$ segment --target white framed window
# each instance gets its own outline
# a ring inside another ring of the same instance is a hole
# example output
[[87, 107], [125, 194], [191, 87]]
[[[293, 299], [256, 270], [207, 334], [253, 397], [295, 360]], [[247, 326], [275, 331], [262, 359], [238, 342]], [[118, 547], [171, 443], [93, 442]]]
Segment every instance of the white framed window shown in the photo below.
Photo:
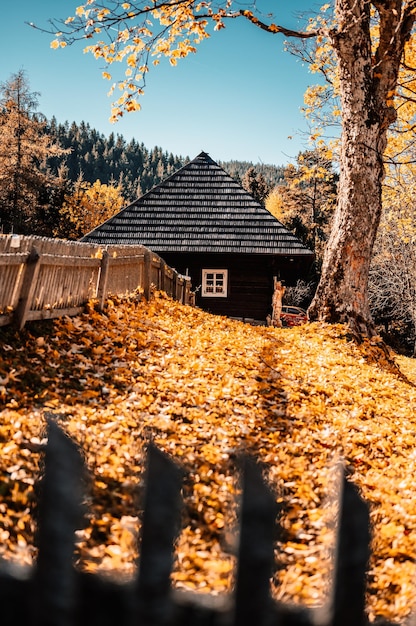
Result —
[[228, 270], [220, 269], [202, 269], [202, 284], [201, 295], [204, 297], [227, 297], [228, 281]]

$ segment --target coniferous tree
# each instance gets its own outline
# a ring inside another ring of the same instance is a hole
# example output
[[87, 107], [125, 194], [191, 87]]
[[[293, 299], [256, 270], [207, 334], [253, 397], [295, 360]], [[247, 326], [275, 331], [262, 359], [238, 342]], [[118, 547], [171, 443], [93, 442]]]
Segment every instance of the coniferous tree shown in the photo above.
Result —
[[144, 193], [186, 163], [190, 159], [163, 152], [162, 148], [156, 147], [149, 151], [144, 145], [133, 139], [127, 143], [121, 135], [114, 136], [112, 132], [108, 139], [84, 122], [59, 124], [54, 119], [49, 123], [48, 132], [52, 133], [61, 146], [70, 150], [69, 154], [59, 159], [50, 159], [49, 164], [53, 172], [57, 173], [59, 167], [64, 164], [67, 168], [69, 180], [75, 183], [81, 174], [83, 180], [92, 184], [98, 179], [104, 184], [109, 184], [112, 179], [121, 182], [122, 194], [127, 201], [132, 201], [137, 198], [137, 187]]
[[264, 204], [266, 198], [270, 192], [270, 185], [267, 184], [264, 176], [260, 173], [252, 166], [246, 172], [243, 177], [241, 182], [243, 187], [256, 199], [259, 203]]
[[254, 167], [256, 172], [262, 175], [267, 184], [272, 188], [284, 180], [284, 167], [269, 164], [257, 163], [254, 166], [252, 162], [231, 160], [232, 161], [219, 161], [219, 165], [225, 169], [229, 175], [241, 184], [243, 177], [250, 168]]
[[41, 230], [41, 216], [46, 213], [54, 184], [58, 182], [57, 176], [53, 176], [47, 166], [48, 158], [64, 153], [45, 131], [46, 122], [37, 112], [37, 93], [31, 91], [25, 72], [21, 70], [0, 86], [0, 218], [2, 232], [32, 233]]

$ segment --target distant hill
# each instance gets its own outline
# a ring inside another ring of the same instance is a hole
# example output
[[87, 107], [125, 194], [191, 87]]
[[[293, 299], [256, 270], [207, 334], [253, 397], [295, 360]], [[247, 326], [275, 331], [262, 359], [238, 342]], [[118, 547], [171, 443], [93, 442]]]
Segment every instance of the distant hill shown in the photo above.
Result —
[[[53, 118], [48, 122], [47, 130], [63, 148], [69, 149], [71, 153], [50, 159], [48, 164], [54, 174], [64, 169], [67, 178], [71, 181], [75, 181], [81, 176], [83, 180], [93, 183], [98, 179], [105, 184], [113, 182], [120, 184], [126, 200], [131, 201], [149, 190], [188, 162], [190, 157], [170, 153], [157, 146], [150, 149], [134, 139], [126, 141], [122, 135], [112, 133], [107, 137], [93, 128], [87, 123], [59, 123]], [[232, 177], [240, 181], [248, 169], [254, 165], [255, 169], [262, 174], [269, 184], [274, 185], [283, 178], [283, 166], [278, 166], [236, 161], [229, 161], [219, 163]]]
[[252, 164], [252, 162], [244, 161], [237, 161], [234, 160], [230, 161], [220, 161], [219, 163], [234, 179], [241, 181], [244, 175], [251, 167], [255, 168], [256, 172], [262, 174], [266, 182], [270, 184], [273, 187], [279, 183], [284, 179], [284, 166], [279, 166], [261, 163]]

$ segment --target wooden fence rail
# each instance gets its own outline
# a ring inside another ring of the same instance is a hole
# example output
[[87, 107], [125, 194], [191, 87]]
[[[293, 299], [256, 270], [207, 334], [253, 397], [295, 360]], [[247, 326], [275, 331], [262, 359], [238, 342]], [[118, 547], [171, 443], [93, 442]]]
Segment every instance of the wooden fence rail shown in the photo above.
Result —
[[273, 548], [276, 537], [276, 499], [264, 482], [259, 467], [247, 458], [243, 467], [243, 495], [240, 510], [240, 536], [235, 590], [232, 595], [223, 598], [171, 589], [170, 577], [173, 563], [174, 540], [180, 529], [182, 470], [168, 457], [151, 445], [148, 452], [143, 515], [139, 548], [138, 574], [133, 581], [119, 584], [95, 574], [82, 573], [73, 567], [74, 532], [81, 527], [83, 494], [82, 489], [84, 468], [80, 451], [53, 421], [49, 420], [44, 474], [40, 496], [38, 520], [38, 559], [26, 578], [0, 566], [0, 590], [1, 624], [5, 626], [263, 626], [358, 626], [367, 624], [365, 609], [365, 577], [369, 554], [369, 514], [367, 506], [361, 499], [354, 485], [341, 476], [339, 491], [337, 537], [330, 597], [326, 606], [316, 609], [278, 603], [270, 596], [270, 578], [273, 566]]
[[0, 326], [15, 322], [21, 329], [28, 320], [48, 319], [65, 315], [75, 315], [81, 312], [88, 301], [97, 298], [101, 309], [108, 294], [124, 294], [142, 288], [146, 300], [150, 298], [152, 288], [164, 291], [174, 299], [186, 304], [190, 303], [190, 279], [173, 270], [156, 254], [142, 246], [112, 246], [102, 247], [92, 244], [18, 235], [0, 235]]

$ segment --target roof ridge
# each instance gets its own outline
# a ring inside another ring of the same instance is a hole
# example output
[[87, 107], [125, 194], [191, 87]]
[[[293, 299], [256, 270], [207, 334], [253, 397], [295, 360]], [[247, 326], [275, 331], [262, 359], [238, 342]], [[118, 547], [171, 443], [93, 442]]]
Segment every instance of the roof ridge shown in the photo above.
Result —
[[[203, 156], [208, 160], [214, 165], [216, 165], [219, 169], [223, 170], [226, 175], [229, 176], [225, 170], [209, 156], [210, 155], [202, 150], [199, 155], [185, 164], [174, 172], [173, 172], [142, 195], [137, 198], [131, 203], [127, 206], [130, 206], [134, 204], [139, 200], [146, 197], [155, 189], [163, 185], [167, 182], [178, 175], [184, 170], [188, 169], [190, 165], [194, 163]], [[231, 180], [236, 180], [231, 177], [230, 175]], [[120, 212], [124, 210], [125, 206]]]
[[[241, 239], [251, 241], [250, 251], [259, 253], [282, 254], [282, 247], [290, 246], [293, 254], [313, 254], [309, 249], [242, 186], [203, 150], [194, 158], [82, 238], [82, 240], [105, 243], [140, 243], [157, 252], [188, 248], [208, 247], [201, 242], [210, 239], [212, 252], [225, 249], [220, 242], [226, 233], [229, 240], [227, 246], [248, 253], [247, 245], [242, 248]], [[197, 233], [204, 227], [207, 237], [200, 238]], [[185, 217], [190, 225], [183, 224]]]

